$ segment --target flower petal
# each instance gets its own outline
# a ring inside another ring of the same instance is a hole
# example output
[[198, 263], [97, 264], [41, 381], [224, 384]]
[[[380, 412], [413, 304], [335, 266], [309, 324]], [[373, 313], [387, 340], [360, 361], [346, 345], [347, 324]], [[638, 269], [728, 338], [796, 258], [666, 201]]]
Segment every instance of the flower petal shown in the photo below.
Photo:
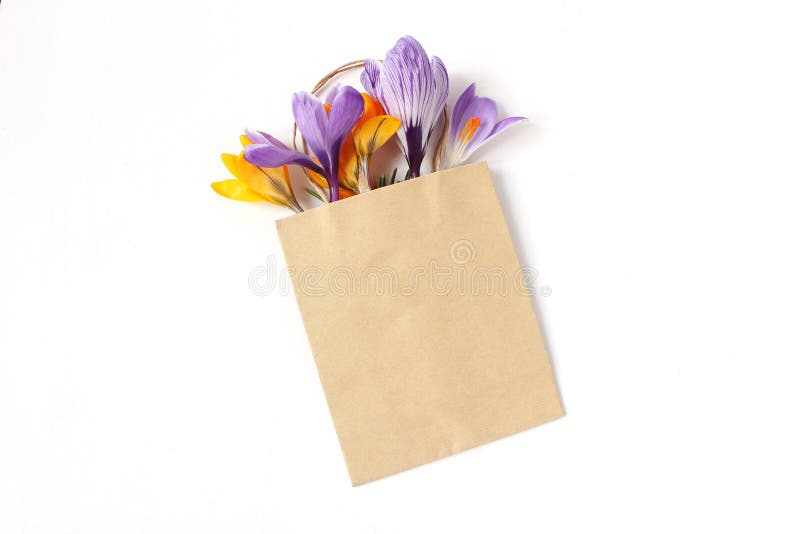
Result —
[[445, 66], [439, 57], [433, 56], [431, 60], [431, 66], [433, 74], [434, 86], [432, 99], [434, 107], [432, 113], [430, 129], [434, 127], [445, 106], [449, 92], [449, 77]]
[[244, 152], [237, 159], [238, 169], [238, 173], [237, 177], [252, 191], [265, 196], [284, 201], [287, 204], [291, 203], [293, 199], [293, 194], [286, 175], [283, 170], [287, 167], [273, 168], [266, 168], [258, 167], [248, 162], [244, 157]]
[[386, 113], [378, 100], [374, 99], [367, 93], [361, 93], [364, 103], [364, 111], [360, 119], [356, 124], [355, 128], [360, 127], [363, 123], [372, 118], [381, 115], [386, 115]]
[[337, 153], [343, 139], [352, 129], [359, 119], [364, 111], [364, 100], [361, 94], [352, 87], [347, 86], [340, 89], [331, 103], [332, 107], [328, 115], [327, 134], [325, 139], [327, 147], [333, 147], [334, 144], [339, 145], [336, 147]]
[[[281, 173], [282, 171], [283, 179], [288, 187], [288, 188], [292, 195], [294, 195], [292, 187], [290, 178], [290, 174], [288, 166], [283, 165], [280, 169]], [[272, 170], [278, 171], [278, 169], [274, 169]]]
[[[469, 153], [485, 141], [490, 135], [497, 121], [497, 106], [494, 100], [484, 97], [476, 97], [470, 103], [463, 112], [462, 118], [461, 129], [469, 118], [476, 118], [480, 120], [480, 124], [471, 136], [466, 142]], [[459, 129], [459, 136], [461, 132]]]
[[298, 92], [293, 95], [292, 107], [295, 120], [297, 126], [312, 152], [318, 157], [323, 168], [329, 167], [330, 159], [327, 151], [326, 134], [328, 120], [323, 103], [309, 92]]
[[369, 158], [376, 150], [387, 142], [397, 131], [401, 125], [401, 121], [393, 116], [383, 115], [368, 119], [362, 126], [358, 128], [354, 135], [354, 139], [357, 155], [362, 158]]
[[327, 92], [325, 100], [326, 103], [331, 104], [336, 97], [342, 90], [343, 86], [337, 84]]
[[472, 83], [464, 90], [457, 100], [453, 108], [450, 119], [449, 137], [450, 143], [455, 142], [461, 131], [468, 117], [464, 118], [464, 112], [469, 105], [475, 98], [475, 83]]
[[380, 85], [385, 107], [390, 114], [401, 119], [406, 126], [420, 125], [426, 102], [429, 95], [423, 93], [432, 85], [433, 77], [429, 60], [427, 54], [418, 41], [409, 35], [398, 40], [394, 47], [387, 54], [380, 74]]
[[310, 181], [323, 190], [328, 188], [328, 183], [323, 175], [315, 171], [309, 170], [308, 175]]
[[262, 132], [254, 131], [256, 130], [245, 129], [245, 136], [250, 140], [251, 144], [261, 144], [268, 143], [266, 136]]
[[233, 154], [222, 153], [221, 158], [223, 163], [228, 170], [234, 177], [238, 178], [238, 163], [237, 161], [238, 157]]
[[527, 120], [525, 117], [520, 117], [516, 116], [514, 117], [510, 117], [502, 120], [497, 123], [496, 124], [489, 135], [490, 138], [500, 133], [509, 127], [520, 122]]
[[323, 169], [306, 154], [286, 148], [283, 148], [269, 144], [255, 144], [244, 147], [245, 160], [259, 167], [266, 167], [273, 168], [291, 164], [299, 165], [318, 173], [324, 173]]
[[224, 181], [215, 182], [211, 184], [212, 189], [220, 195], [230, 199], [249, 202], [263, 202], [268, 200], [266, 198], [248, 189], [246, 185], [241, 181], [237, 179], [222, 180]]
[[356, 150], [352, 136], [347, 136], [342, 144], [339, 157], [339, 170], [338, 177], [340, 186], [350, 189], [356, 189], [358, 185], [357, 174], [357, 157]]
[[360, 80], [367, 93], [374, 99], [380, 100], [379, 91], [379, 82], [381, 70], [381, 65], [377, 60], [369, 59], [365, 61], [364, 70], [361, 75]]

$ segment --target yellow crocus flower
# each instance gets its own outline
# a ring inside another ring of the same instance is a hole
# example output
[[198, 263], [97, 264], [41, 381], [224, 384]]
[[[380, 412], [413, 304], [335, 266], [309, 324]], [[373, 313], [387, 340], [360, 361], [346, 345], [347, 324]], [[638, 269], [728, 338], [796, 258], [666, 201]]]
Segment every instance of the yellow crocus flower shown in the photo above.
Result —
[[[221, 157], [224, 165], [235, 178], [212, 183], [212, 189], [222, 196], [235, 200], [250, 202], [267, 202], [280, 206], [286, 207], [296, 212], [303, 211], [293, 192], [290, 180], [288, 167], [270, 168], [257, 167], [246, 160], [243, 151], [238, 155], [223, 153]], [[247, 146], [251, 142], [243, 135], [239, 138], [243, 146]]]

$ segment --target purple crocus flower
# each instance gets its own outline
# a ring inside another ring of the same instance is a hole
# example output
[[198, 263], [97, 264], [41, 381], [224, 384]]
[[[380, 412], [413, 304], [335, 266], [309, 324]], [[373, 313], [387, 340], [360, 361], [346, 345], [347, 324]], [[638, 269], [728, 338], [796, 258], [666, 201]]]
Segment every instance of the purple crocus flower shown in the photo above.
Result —
[[383, 64], [375, 60], [367, 60], [361, 78], [362, 83], [368, 94], [380, 102], [388, 114], [402, 120], [402, 134], [398, 135], [399, 141], [412, 175], [419, 176], [421, 166], [432, 131], [443, 110], [448, 94], [448, 76], [445, 66], [439, 58], [433, 56], [430, 60], [419, 42], [412, 37], [406, 36], [398, 40], [394, 47], [389, 51]]
[[453, 109], [450, 124], [443, 168], [449, 168], [464, 162], [472, 153], [484, 143], [509, 127], [525, 119], [524, 117], [510, 117], [498, 122], [497, 117], [498, 113], [495, 101], [489, 98], [475, 96], [475, 86], [473, 82], [459, 97]]
[[336, 87], [327, 98], [329, 103], [325, 104], [313, 95], [306, 92], [298, 92], [293, 95], [293, 113], [297, 126], [317, 161], [302, 152], [293, 150], [270, 135], [261, 132], [245, 131], [252, 144], [244, 148], [246, 160], [257, 166], [272, 168], [290, 164], [302, 166], [325, 177], [329, 187], [329, 198], [331, 202], [338, 200], [339, 196], [338, 170], [341, 145], [363, 113], [364, 105], [362, 96], [355, 88], [347, 87]]

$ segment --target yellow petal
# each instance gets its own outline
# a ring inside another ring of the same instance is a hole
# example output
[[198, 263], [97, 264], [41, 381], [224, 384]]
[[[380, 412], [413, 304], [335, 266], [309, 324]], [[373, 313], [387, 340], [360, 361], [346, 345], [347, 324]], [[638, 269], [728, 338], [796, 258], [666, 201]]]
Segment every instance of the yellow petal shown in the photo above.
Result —
[[238, 163], [237, 161], [238, 157], [233, 154], [222, 153], [221, 156], [222, 161], [225, 166], [232, 175], [238, 178]]
[[244, 183], [237, 179], [229, 179], [223, 181], [215, 182], [211, 184], [212, 189], [220, 195], [230, 199], [249, 202], [259, 202], [268, 201], [264, 197], [248, 189]]
[[309, 178], [314, 184], [323, 189], [328, 190], [328, 184], [326, 180], [322, 175], [310, 170], [307, 170]]
[[245, 134], [241, 134], [239, 138], [242, 146], [243, 147], [253, 144], [251, 140]]
[[358, 182], [357, 175], [357, 165], [358, 161], [354, 142], [352, 136], [350, 134], [343, 143], [340, 151], [339, 164], [339, 181], [340, 185], [349, 189], [353, 190], [357, 189]]
[[278, 168], [264, 168], [258, 167], [248, 162], [244, 157], [244, 153], [241, 153], [237, 159], [237, 166], [238, 178], [251, 190], [270, 199], [275, 203], [283, 205], [287, 205], [292, 204], [294, 197], [290, 184], [288, 174], [288, 170], [285, 166]]
[[376, 100], [366, 93], [361, 93], [364, 101], [364, 112], [354, 128], [357, 128], [364, 124], [368, 120], [377, 116], [386, 114], [380, 103]]
[[369, 158], [378, 148], [384, 144], [394, 135], [401, 125], [401, 121], [394, 117], [386, 115], [380, 115], [367, 120], [354, 134], [354, 139], [357, 155], [362, 158]]
[[[322, 195], [327, 197], [328, 184], [324, 176], [318, 173], [305, 169], [306, 174], [310, 181], [318, 188], [325, 191], [326, 195]], [[316, 157], [312, 157], [312, 160], [319, 166], [319, 161]]]
[[268, 182], [264, 172], [258, 167], [248, 162], [244, 157], [242, 152], [237, 158], [237, 177], [245, 183], [250, 189], [263, 195], [264, 194], [272, 195], [276, 193], [276, 189], [272, 183]]
[[[291, 183], [289, 169], [287, 165], [283, 165], [280, 169], [280, 171], [291, 194], [294, 195]], [[275, 169], [277, 173], [279, 170]]]

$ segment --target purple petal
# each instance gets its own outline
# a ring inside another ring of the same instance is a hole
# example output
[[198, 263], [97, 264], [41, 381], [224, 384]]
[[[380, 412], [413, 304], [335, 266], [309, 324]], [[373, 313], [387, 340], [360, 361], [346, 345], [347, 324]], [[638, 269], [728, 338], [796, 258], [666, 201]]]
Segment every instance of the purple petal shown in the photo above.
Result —
[[363, 72], [362, 72], [360, 80], [365, 90], [373, 99], [380, 100], [379, 93], [379, 81], [381, 69], [381, 64], [377, 61], [369, 58], [365, 63]]
[[341, 143], [341, 141], [352, 129], [363, 113], [364, 109], [364, 100], [360, 93], [352, 87], [346, 86], [340, 89], [335, 96], [331, 104], [331, 109], [327, 117], [328, 121], [327, 127], [326, 144], [330, 146], [337, 142]]
[[269, 144], [254, 144], [244, 147], [245, 159], [254, 165], [261, 167], [274, 168], [291, 164], [299, 165], [318, 173], [323, 174], [323, 169], [318, 165], [306, 154], [289, 149], [276, 146]]
[[329, 162], [326, 148], [326, 128], [328, 120], [323, 103], [314, 96], [306, 92], [299, 92], [294, 94], [292, 104], [295, 121], [303, 137], [311, 150], [320, 161], [323, 167], [328, 166]]
[[496, 124], [489, 135], [489, 139], [490, 138], [500, 133], [509, 127], [522, 121], [527, 120], [525, 117], [520, 117], [516, 116], [514, 117], [510, 117], [502, 120]]
[[271, 145], [288, 150], [292, 150], [290, 148], [279, 140], [272, 136], [264, 132], [256, 131], [245, 129], [245, 133], [252, 143], [257, 144], [264, 144]]
[[498, 134], [505, 130], [509, 127], [526, 119], [522, 117], [510, 117], [494, 124], [490, 131], [479, 131], [483, 128], [483, 124], [478, 129], [472, 139], [467, 144], [464, 154], [464, 160], [479, 148]]
[[431, 66], [433, 73], [434, 82], [433, 101], [434, 105], [432, 123], [431, 127], [433, 127], [438, 119], [446, 103], [449, 92], [449, 77], [444, 63], [438, 57], [433, 56], [431, 60]]
[[467, 87], [459, 97], [455, 104], [450, 118], [449, 139], [451, 143], [455, 142], [461, 132], [468, 117], [463, 117], [464, 112], [469, 105], [475, 98], [475, 92], [476, 86], [474, 82]]
[[330, 89], [326, 95], [325, 103], [332, 104], [333, 101], [343, 88], [341, 85], [337, 84], [337, 85]]
[[461, 127], [462, 129], [469, 118], [476, 118], [480, 120], [480, 124], [470, 139], [467, 144], [468, 152], [472, 151], [468, 148], [473, 146], [476, 148], [486, 140], [491, 134], [497, 121], [497, 106], [494, 100], [484, 97], [476, 97], [472, 101], [465, 109], [462, 117], [463, 121]]
[[[362, 95], [356, 90], [350, 86], [340, 89], [333, 100], [329, 114], [325, 139], [328, 163], [327, 167], [323, 165], [326, 170], [325, 175], [330, 187], [331, 200], [334, 200], [334, 187], [338, 188], [338, 172], [340, 150], [344, 139], [350, 132], [363, 113], [364, 107], [364, 101]], [[335, 194], [338, 195], [338, 189]]]
[[382, 94], [389, 113], [400, 119], [406, 127], [421, 125], [430, 99], [429, 91], [433, 84], [433, 76], [428, 56], [420, 44], [413, 37], [407, 36], [400, 39], [387, 54], [381, 73], [380, 81]]
[[263, 144], [267, 142], [265, 135], [261, 132], [248, 129], [245, 129], [245, 134], [252, 143], [257, 144]]

